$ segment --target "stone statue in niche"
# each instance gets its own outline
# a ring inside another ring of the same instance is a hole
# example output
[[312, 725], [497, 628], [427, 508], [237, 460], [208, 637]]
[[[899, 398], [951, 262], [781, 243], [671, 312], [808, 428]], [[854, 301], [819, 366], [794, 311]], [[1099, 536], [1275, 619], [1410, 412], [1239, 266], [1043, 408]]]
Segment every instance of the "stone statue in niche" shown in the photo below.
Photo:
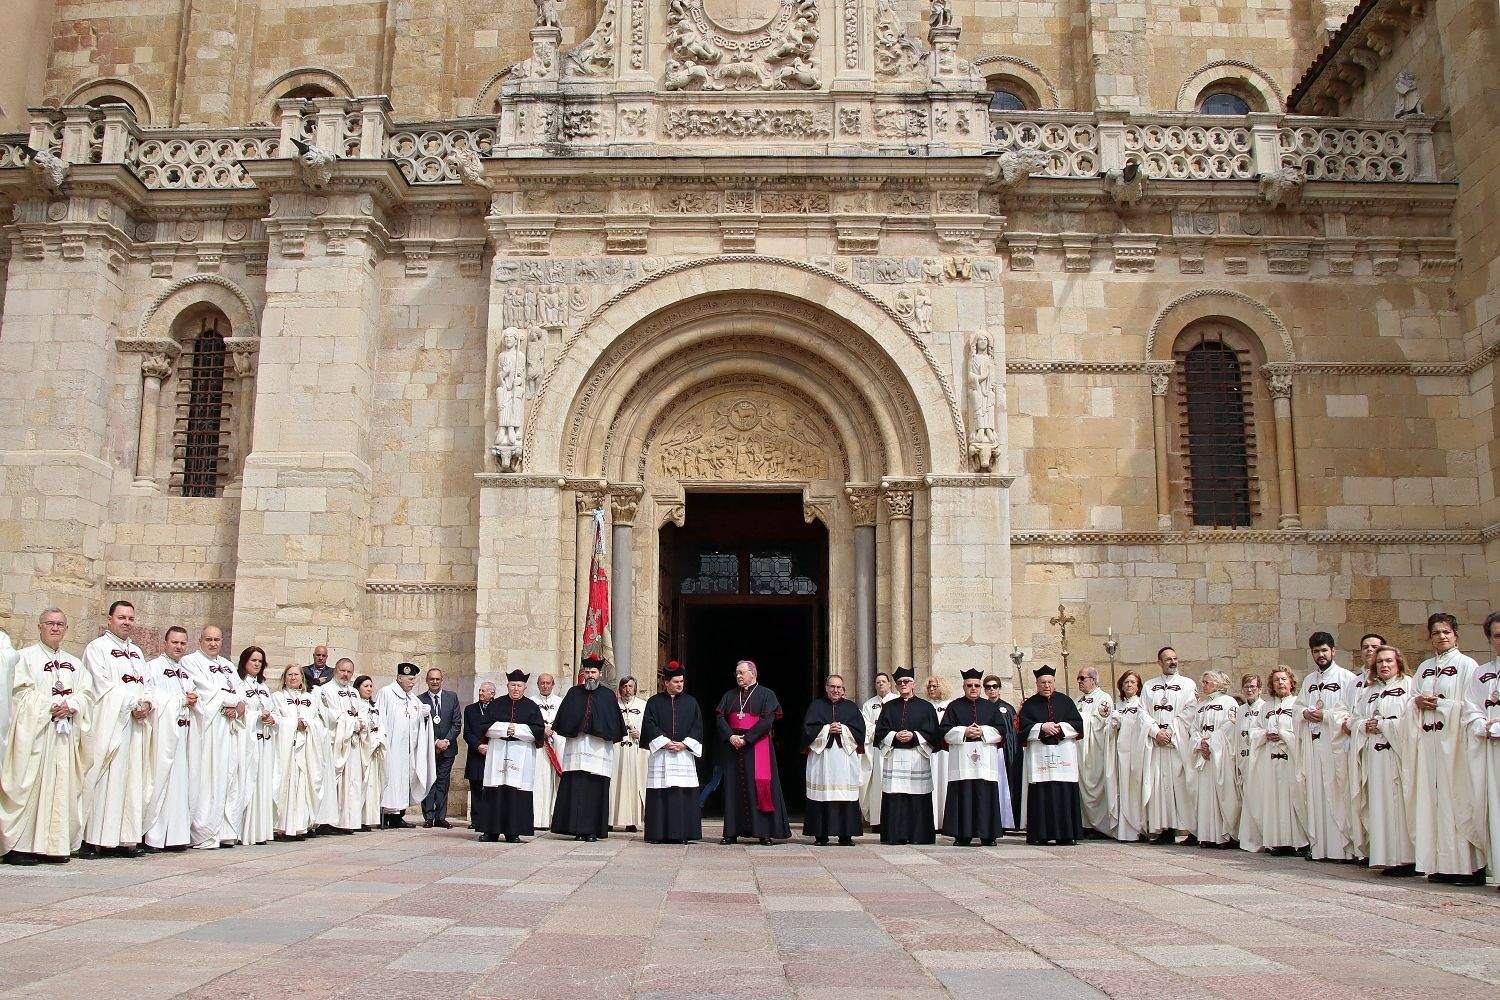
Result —
[[521, 344], [524, 331], [509, 326], [503, 330], [496, 366], [496, 391], [497, 430], [492, 452], [498, 461], [501, 471], [508, 472], [518, 471], [520, 466], [526, 373], [526, 361]]
[[539, 28], [560, 28], [560, 0], [536, 0], [537, 15], [534, 27]]
[[953, 15], [947, 0], [931, 0], [929, 24], [929, 28], [946, 28], [953, 26]]
[[1425, 114], [1421, 97], [1414, 74], [1408, 70], [1403, 70], [1396, 78], [1394, 86], [1395, 92], [1395, 102], [1393, 116], [1398, 119], [1409, 116]]
[[916, 327], [920, 333], [928, 333], [932, 331], [933, 305], [931, 296], [925, 287], [918, 285], [914, 297], [914, 318]]
[[565, 302], [562, 286], [552, 285], [544, 288], [542, 292], [542, 311], [546, 327], [562, 328], [564, 322]]
[[970, 406], [969, 454], [975, 470], [981, 472], [992, 472], [995, 464], [998, 436], [997, 407], [997, 376], [992, 339], [987, 333], [979, 333], [972, 339], [967, 376], [967, 388]]

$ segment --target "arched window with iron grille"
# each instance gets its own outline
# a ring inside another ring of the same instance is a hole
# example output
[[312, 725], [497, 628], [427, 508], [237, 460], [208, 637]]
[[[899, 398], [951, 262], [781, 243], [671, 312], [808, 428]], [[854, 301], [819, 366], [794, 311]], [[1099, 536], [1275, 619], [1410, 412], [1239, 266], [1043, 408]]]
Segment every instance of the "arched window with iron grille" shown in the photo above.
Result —
[[189, 346], [180, 359], [173, 441], [173, 492], [186, 497], [216, 497], [221, 495], [229, 472], [229, 418], [231, 406], [228, 397], [228, 357], [225, 343], [229, 322], [215, 311], [202, 318]]
[[1248, 527], [1254, 523], [1258, 510], [1251, 358], [1227, 342], [1218, 328], [1209, 325], [1183, 338], [1174, 351], [1178, 374], [1178, 400], [1182, 451], [1186, 471], [1185, 500], [1193, 526]]

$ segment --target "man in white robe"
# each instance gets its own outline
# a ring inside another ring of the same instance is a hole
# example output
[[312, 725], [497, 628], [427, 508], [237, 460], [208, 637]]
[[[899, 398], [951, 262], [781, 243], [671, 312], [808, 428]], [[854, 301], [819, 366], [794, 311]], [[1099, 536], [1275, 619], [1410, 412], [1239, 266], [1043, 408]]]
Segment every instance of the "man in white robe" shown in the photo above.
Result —
[[1487, 880], [1490, 885], [1500, 884], [1500, 612], [1493, 612], [1485, 619], [1484, 630], [1491, 647], [1492, 659], [1479, 669], [1470, 700], [1476, 705], [1472, 729], [1480, 743], [1480, 765], [1485, 776], [1484, 791], [1487, 809], [1488, 854]]
[[51, 606], [38, 617], [39, 642], [20, 651], [13, 673], [9, 735], [4, 756], [0, 758], [0, 855], [11, 864], [66, 863], [82, 842], [87, 761], [85, 739], [88, 732], [90, 703], [87, 674], [81, 662], [60, 648], [68, 623], [63, 611]]
[[9, 730], [10, 708], [10, 696], [15, 665], [19, 654], [14, 648], [8, 634], [0, 629], [0, 760], [3, 760]]
[[1099, 686], [1097, 668], [1084, 667], [1076, 674], [1080, 693], [1077, 702], [1084, 729], [1079, 743], [1080, 759], [1080, 790], [1085, 836], [1108, 837], [1116, 826], [1111, 807], [1114, 799], [1114, 749], [1111, 739], [1110, 713], [1114, 706], [1110, 695]]
[[422, 802], [436, 779], [436, 764], [432, 715], [412, 692], [419, 669], [415, 664], [404, 662], [397, 666], [397, 679], [380, 690], [376, 697], [376, 704], [385, 725], [388, 741], [385, 783], [381, 798], [383, 825], [388, 828], [405, 828], [411, 826], [403, 817], [407, 809]]
[[634, 832], [644, 825], [645, 783], [649, 751], [640, 743], [646, 702], [637, 695], [637, 684], [633, 676], [620, 679], [617, 688], [617, 698], [626, 729], [625, 738], [616, 749], [611, 790], [611, 829]]
[[320, 708], [320, 714], [330, 742], [329, 752], [323, 760], [324, 772], [316, 816], [318, 832], [326, 834], [349, 834], [362, 829], [366, 793], [366, 782], [362, 754], [362, 741], [369, 730], [358, 694], [353, 685], [355, 666], [351, 659], [343, 657], [336, 662], [331, 680], [315, 689]]
[[1347, 861], [1356, 858], [1347, 771], [1348, 723], [1353, 713], [1357, 679], [1353, 673], [1335, 662], [1336, 648], [1331, 634], [1320, 631], [1309, 637], [1309, 649], [1315, 668], [1303, 680], [1297, 703], [1300, 757], [1306, 778], [1306, 819], [1309, 844], [1306, 856], [1315, 860]]
[[1478, 770], [1483, 763], [1482, 746], [1475, 738], [1480, 710], [1477, 662], [1457, 650], [1457, 620], [1450, 614], [1439, 612], [1428, 617], [1428, 632], [1433, 656], [1423, 662], [1412, 679], [1413, 696], [1404, 710], [1399, 733], [1404, 788], [1407, 796], [1407, 817], [1412, 827], [1416, 871], [1429, 875], [1430, 880], [1455, 884], [1483, 884], [1488, 841], [1484, 777]]
[[554, 732], [553, 726], [562, 698], [555, 693], [556, 678], [549, 673], [541, 673], [537, 679], [538, 694], [531, 699], [538, 705], [545, 723], [544, 730], [546, 745], [537, 749], [533, 793], [534, 825], [536, 829], [547, 829], [550, 825], [559, 776], [558, 770], [565, 740]]
[[202, 741], [201, 724], [195, 720], [193, 708], [198, 698], [191, 675], [182, 662], [189, 647], [189, 633], [181, 626], [173, 626], [164, 633], [164, 652], [147, 663], [146, 670], [155, 705], [155, 779], [147, 802], [144, 819], [144, 843], [153, 849], [185, 848], [191, 845], [193, 808], [196, 797], [195, 774], [197, 767], [194, 756]]
[[[883, 770], [884, 750], [867, 739], [862, 762], [863, 781], [860, 798], [861, 811], [864, 822], [873, 828], [879, 826], [881, 821], [881, 804], [883, 793]], [[861, 710], [864, 717], [867, 734], [872, 734], [884, 704], [896, 697], [889, 674], [881, 672], [876, 674], [874, 681], [876, 694], [862, 703]]]
[[140, 855], [148, 797], [154, 782], [154, 686], [148, 683], [144, 653], [128, 637], [135, 621], [135, 610], [129, 601], [117, 600], [110, 605], [104, 633], [86, 645], [82, 661], [90, 679], [92, 724], [87, 739], [91, 770], [87, 780], [85, 828], [81, 856], [89, 859], [107, 851], [132, 858]]
[[[1146, 682], [1141, 693], [1142, 708], [1150, 714], [1156, 728], [1149, 743], [1147, 765], [1151, 770], [1150, 791], [1145, 803], [1147, 831], [1155, 844], [1175, 843], [1177, 830], [1192, 830], [1195, 808], [1187, 773], [1191, 749], [1188, 743], [1188, 727], [1196, 700], [1196, 683], [1180, 673], [1180, 659], [1174, 648], [1167, 646], [1158, 651], [1156, 658], [1163, 674]], [[1197, 844], [1191, 832], [1184, 843]]]
[[195, 757], [197, 796], [194, 807], [192, 846], [203, 850], [236, 844], [246, 804], [243, 741], [247, 708], [235, 666], [219, 653], [223, 643], [221, 630], [209, 624], [200, 631], [199, 649], [181, 660], [191, 676], [198, 699], [192, 709], [202, 732], [202, 744]]

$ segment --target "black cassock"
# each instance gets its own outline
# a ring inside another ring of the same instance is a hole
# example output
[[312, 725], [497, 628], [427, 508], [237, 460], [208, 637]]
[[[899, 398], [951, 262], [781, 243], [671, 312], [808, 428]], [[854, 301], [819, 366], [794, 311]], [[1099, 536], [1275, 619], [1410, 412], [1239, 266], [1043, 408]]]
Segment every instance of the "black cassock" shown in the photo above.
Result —
[[[883, 791], [881, 805], [881, 842], [891, 844], [932, 844], [936, 842], [933, 800], [930, 791], [918, 793]], [[885, 703], [877, 720], [873, 743], [883, 747], [887, 735], [905, 730], [915, 733], [916, 739], [908, 745], [893, 741], [886, 753], [885, 767], [892, 767], [894, 750], [913, 749], [924, 743], [929, 747], [939, 746], [939, 722], [934, 705], [920, 698], [903, 699], [899, 697]]]
[[[699, 790], [695, 783], [692, 787], [647, 788], [645, 792], [645, 841], [652, 843], [681, 843], [702, 838]], [[641, 747], [649, 749], [653, 741], [663, 737], [669, 742], [696, 741], [701, 750], [704, 738], [701, 710], [696, 699], [687, 695], [673, 695], [663, 692], [654, 695], [647, 700], [642, 722]]]
[[482, 782], [485, 757], [477, 751], [478, 746], [486, 742], [484, 735], [499, 703], [496, 698], [487, 703], [475, 702], [464, 709], [463, 718], [462, 737], [467, 747], [464, 774], [470, 795], [470, 826], [479, 830], [477, 815], [480, 797], [484, 791]]
[[[848, 801], [816, 801], [809, 796], [806, 802], [803, 834], [818, 839], [859, 837], [863, 832], [862, 817], [857, 792], [856, 797]], [[836, 721], [851, 733], [855, 740], [857, 751], [861, 756], [865, 753], [865, 721], [862, 713], [856, 704], [845, 698], [835, 703], [821, 696], [812, 702], [805, 714], [801, 747], [805, 755], [811, 755], [811, 744], [824, 727]]]
[[[476, 814], [472, 823], [486, 841], [494, 841], [502, 836], [509, 840], [534, 834], [533, 791], [504, 786], [483, 787], [483, 762], [487, 757], [479, 757], [481, 764], [480, 782], [481, 792], [476, 798]], [[517, 736], [512, 739], [533, 751], [544, 741], [544, 722], [539, 706], [528, 698], [512, 699], [507, 696], [491, 701], [484, 726], [477, 734], [487, 744], [487, 731], [492, 725], [515, 723]], [[466, 740], [472, 733], [465, 733]]]
[[1014, 706], [1002, 698], [994, 702], [1004, 724], [1002, 728], [1003, 739], [1003, 750], [1013, 812], [1013, 820], [1019, 828], [1021, 813], [1023, 772], [1022, 765], [1023, 756], [1018, 727], [1018, 715]]
[[[1051, 781], [1028, 783], [1026, 791], [1026, 822], [1028, 843], [1043, 844], [1054, 840], [1063, 844], [1074, 842], [1082, 837], [1082, 814], [1078, 781], [1065, 782]], [[1021, 738], [1025, 740], [1034, 726], [1049, 722], [1071, 725], [1075, 734], [1082, 734], [1083, 722], [1075, 702], [1065, 695], [1054, 693], [1049, 700], [1038, 694], [1028, 697], [1021, 706], [1020, 721]], [[1047, 745], [1058, 745], [1069, 738], [1063, 735], [1042, 738], [1038, 741]]]
[[[725, 807], [724, 836], [731, 838], [742, 836], [783, 839], [791, 836], [785, 801], [780, 784], [774, 747], [771, 738], [774, 725], [783, 715], [775, 692], [757, 684], [747, 694], [737, 687], [724, 694], [716, 710], [718, 728], [725, 755], [724, 770]], [[745, 746], [737, 750], [727, 743], [732, 735], [744, 736]], [[739, 715], [756, 716], [752, 723]]]
[[[963, 745], [948, 751], [949, 773], [942, 829], [944, 835], [965, 841], [977, 838], [983, 841], [991, 841], [1001, 836], [1004, 830], [998, 781], [975, 779], [956, 780], [952, 777], [959, 765], [958, 756], [968, 751], [970, 740]], [[940, 724], [940, 736], [945, 740], [952, 729], [972, 725], [987, 726], [998, 730], [1003, 744], [1008, 729], [1014, 737], [1013, 723], [1010, 717], [1002, 715], [999, 707], [983, 698], [973, 701], [960, 697], [947, 706]], [[1003, 767], [1003, 752], [999, 756]]]
[[[609, 829], [610, 803], [610, 777], [582, 770], [565, 770], [560, 778], [550, 829], [554, 833], [579, 837], [607, 837]], [[584, 685], [576, 685], [567, 692], [559, 706], [553, 725], [554, 732], [568, 738], [590, 735], [610, 743], [618, 743], [625, 737], [625, 727], [617, 696], [609, 687], [601, 685], [590, 692]], [[564, 748], [565, 768], [567, 752]]]

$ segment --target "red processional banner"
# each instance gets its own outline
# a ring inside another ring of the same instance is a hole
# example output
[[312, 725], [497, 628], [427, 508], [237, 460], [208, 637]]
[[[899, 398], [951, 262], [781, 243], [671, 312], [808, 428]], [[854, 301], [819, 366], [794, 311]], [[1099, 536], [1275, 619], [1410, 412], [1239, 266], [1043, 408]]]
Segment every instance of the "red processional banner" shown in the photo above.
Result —
[[613, 665], [613, 654], [610, 630], [610, 596], [604, 533], [604, 509], [594, 511], [594, 543], [589, 572], [588, 601], [584, 622], [581, 654], [584, 659], [594, 658], [603, 661], [608, 667]]

